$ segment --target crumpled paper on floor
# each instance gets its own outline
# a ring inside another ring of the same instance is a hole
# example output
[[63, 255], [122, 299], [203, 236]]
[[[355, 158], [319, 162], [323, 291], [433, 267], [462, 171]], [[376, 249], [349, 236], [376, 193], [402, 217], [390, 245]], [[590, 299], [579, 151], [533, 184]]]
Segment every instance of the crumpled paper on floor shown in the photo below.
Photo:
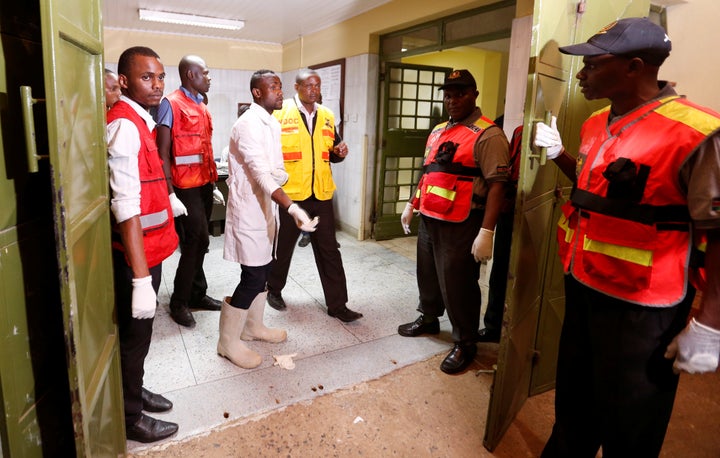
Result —
[[284, 369], [291, 370], [295, 368], [295, 363], [292, 358], [296, 357], [297, 353], [286, 355], [273, 355], [274, 361], [273, 366], [279, 366]]

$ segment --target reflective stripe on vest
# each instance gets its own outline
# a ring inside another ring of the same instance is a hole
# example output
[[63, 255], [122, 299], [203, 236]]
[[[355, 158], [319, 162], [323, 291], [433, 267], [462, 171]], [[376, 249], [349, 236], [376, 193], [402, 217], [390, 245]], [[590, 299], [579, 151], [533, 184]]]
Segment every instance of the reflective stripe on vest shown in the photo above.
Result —
[[621, 260], [643, 266], [648, 267], [652, 265], [653, 255], [654, 251], [617, 245], [613, 244], [589, 239], [585, 235], [583, 243], [583, 250], [591, 252], [598, 253]]
[[429, 194], [433, 194], [442, 197], [451, 201], [454, 201], [457, 193], [452, 190], [443, 188], [438, 186], [428, 185], [425, 191]]
[[166, 209], [153, 213], [142, 215], [139, 217], [142, 229], [145, 230], [150, 228], [159, 226], [165, 223], [169, 220], [168, 211]]
[[196, 155], [175, 156], [175, 164], [178, 165], [203, 164], [203, 154], [194, 154]]

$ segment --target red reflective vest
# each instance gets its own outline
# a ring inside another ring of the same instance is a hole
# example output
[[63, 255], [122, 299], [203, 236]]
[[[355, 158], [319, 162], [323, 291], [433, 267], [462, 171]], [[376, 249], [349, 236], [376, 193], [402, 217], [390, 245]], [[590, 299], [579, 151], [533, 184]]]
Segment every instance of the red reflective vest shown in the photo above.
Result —
[[204, 103], [198, 103], [187, 96], [182, 90], [178, 89], [167, 96], [173, 111], [172, 142], [172, 153], [173, 161], [171, 169], [173, 186], [184, 189], [198, 187], [210, 182], [217, 182], [217, 173], [211, 141], [213, 128], [211, 116]]
[[474, 178], [482, 175], [481, 170], [476, 164], [474, 153], [476, 141], [486, 128], [495, 124], [483, 115], [471, 125], [457, 124], [449, 127], [447, 122], [438, 124], [429, 135], [425, 148], [424, 173], [419, 182], [413, 204], [423, 215], [446, 221], [455, 222], [464, 221], [469, 215], [473, 197], [473, 184]]
[[688, 157], [710, 132], [720, 127], [720, 115], [676, 96], [672, 96], [650, 102], [608, 125], [609, 107], [595, 113], [583, 124], [577, 165], [578, 179], [570, 201], [563, 206], [563, 213], [558, 224], [559, 254], [565, 270], [582, 283], [609, 296], [644, 306], [666, 307], [675, 305], [685, 297], [688, 282], [692, 237], [691, 224], [686, 193], [680, 184], [679, 171]]
[[[143, 242], [148, 268], [159, 264], [173, 253], [178, 244], [178, 237], [174, 227], [174, 220], [168, 196], [168, 192], [162, 165], [155, 140], [155, 131], [150, 132], [145, 122], [140, 116], [130, 105], [123, 101], [118, 101], [107, 114], [108, 123], [120, 118], [124, 118], [133, 122], [139, 131], [141, 147], [138, 156], [138, 167], [141, 186], [140, 207], [140, 223], [143, 230]], [[124, 247], [119, 241], [113, 240], [113, 247], [124, 252]]]

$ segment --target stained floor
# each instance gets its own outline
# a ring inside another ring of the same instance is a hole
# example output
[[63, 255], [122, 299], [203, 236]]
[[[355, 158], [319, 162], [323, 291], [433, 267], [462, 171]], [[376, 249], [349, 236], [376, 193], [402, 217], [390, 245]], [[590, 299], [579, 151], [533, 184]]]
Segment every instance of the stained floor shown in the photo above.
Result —
[[[193, 330], [180, 327], [170, 319], [167, 308], [178, 254], [166, 261], [151, 349], [146, 362], [145, 386], [168, 397], [176, 404], [172, 411], [156, 417], [181, 424], [177, 435], [155, 444], [127, 443], [131, 456], [174, 457], [197, 457], [312, 456], [513, 457], [538, 456], [553, 422], [553, 391], [529, 399], [493, 454], [482, 445], [497, 344], [480, 344], [477, 359], [466, 373], [449, 377], [437, 368], [451, 345], [449, 322], [443, 318], [439, 337], [402, 338], [396, 334], [397, 325], [417, 317], [413, 237], [386, 242], [358, 241], [340, 232], [338, 236], [346, 272], [350, 299], [348, 306], [366, 315], [356, 323], [344, 324], [326, 314], [322, 293], [310, 247], [296, 248], [287, 288], [283, 293], [289, 308], [283, 313], [266, 307], [266, 324], [288, 329], [288, 341], [281, 344], [248, 343], [264, 357], [260, 367], [250, 370], [240, 369], [216, 354], [219, 312], [194, 311], [198, 324]], [[720, 457], [720, 436], [716, 432], [720, 415], [720, 374], [684, 376], [663, 452], [664, 457]], [[239, 265], [222, 260], [222, 237], [212, 237], [210, 251], [204, 263], [211, 296], [220, 298], [232, 292], [239, 278]], [[295, 369], [289, 370], [273, 365], [273, 355], [294, 354]]]

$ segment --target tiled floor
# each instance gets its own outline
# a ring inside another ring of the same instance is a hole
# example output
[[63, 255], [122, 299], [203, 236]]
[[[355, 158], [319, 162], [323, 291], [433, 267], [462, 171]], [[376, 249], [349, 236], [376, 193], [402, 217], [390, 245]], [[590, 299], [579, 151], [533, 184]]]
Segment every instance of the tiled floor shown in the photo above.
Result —
[[[159, 418], [180, 423], [180, 432], [167, 441], [177, 441], [206, 433], [224, 423], [303, 401], [365, 381], [377, 378], [399, 368], [449, 350], [451, 343], [447, 318], [441, 320], [442, 333], [436, 338], [408, 339], [397, 335], [397, 325], [416, 318], [417, 292], [414, 257], [415, 237], [384, 242], [358, 241], [343, 233], [338, 233], [348, 283], [349, 307], [365, 314], [364, 319], [346, 325], [327, 315], [311, 247], [296, 248], [287, 286], [282, 293], [289, 308], [282, 313], [266, 306], [266, 325], [288, 329], [288, 341], [278, 344], [251, 341], [248, 345], [263, 356], [263, 363], [252, 371], [239, 368], [216, 354], [219, 312], [193, 311], [197, 324], [193, 330], [174, 324], [167, 311], [178, 257], [177, 253], [166, 260], [151, 348], [145, 364], [145, 386], [151, 390], [164, 394], [176, 405], [168, 414], [155, 414]], [[211, 247], [204, 264], [209, 285], [208, 294], [219, 299], [232, 293], [239, 280], [240, 266], [222, 259], [223, 236], [211, 238]], [[296, 354], [294, 371], [273, 366], [273, 355]], [[149, 446], [129, 441], [128, 450], [135, 453]]]

